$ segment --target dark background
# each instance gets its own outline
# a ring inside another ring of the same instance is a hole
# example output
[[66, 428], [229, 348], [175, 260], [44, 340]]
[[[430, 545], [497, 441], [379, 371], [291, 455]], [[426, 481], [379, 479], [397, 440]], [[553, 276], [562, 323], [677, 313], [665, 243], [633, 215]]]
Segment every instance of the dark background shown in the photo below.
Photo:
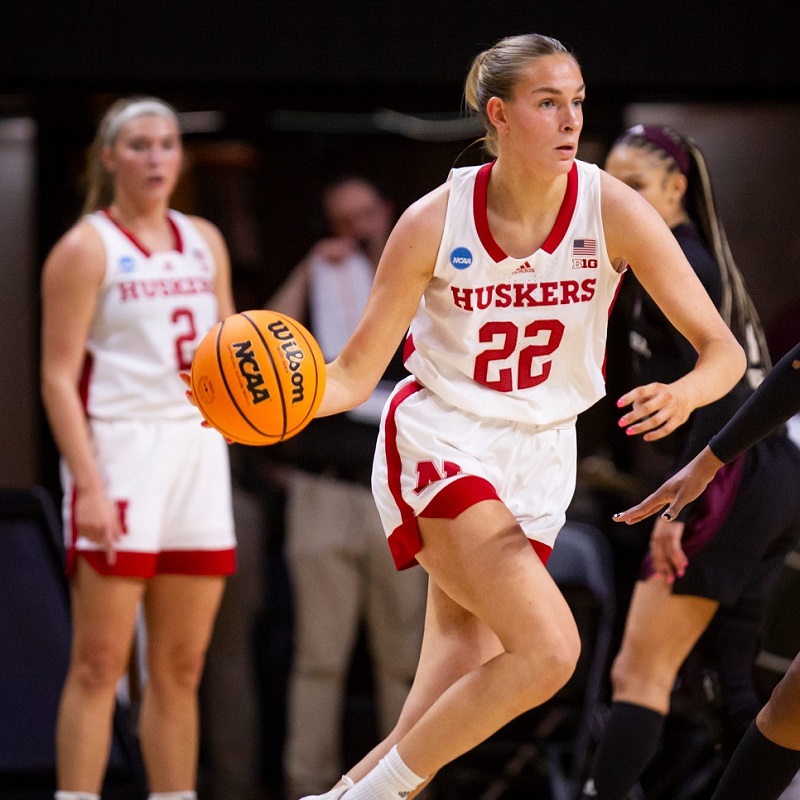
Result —
[[[161, 96], [182, 111], [204, 114], [186, 133], [187, 170], [175, 199], [178, 208], [206, 216], [220, 227], [230, 246], [238, 308], [260, 306], [323, 230], [317, 201], [322, 185], [336, 173], [358, 172], [377, 182], [399, 211], [444, 180], [451, 166], [481, 159], [473, 135], [449, 139], [417, 138], [388, 130], [379, 115], [385, 109], [427, 119], [454, 119], [463, 113], [462, 83], [473, 56], [503, 36], [534, 31], [554, 36], [576, 51], [588, 87], [581, 158], [601, 163], [609, 144], [626, 124], [662, 120], [695, 137], [707, 156], [734, 253], [766, 325], [775, 325], [800, 301], [800, 201], [795, 191], [800, 162], [800, 0], [758, 2], [648, 1], [479, 2], [475, 0], [288, 2], [284, 0], [138, 0], [31, 1], [1, 0], [0, 5], [0, 159], [0, 167], [25, 161], [26, 178], [0, 190], [0, 488], [43, 484], [57, 496], [56, 456], [38, 399], [38, 286], [42, 261], [58, 237], [77, 219], [82, 199], [80, 180], [87, 148], [103, 110], [118, 96], [143, 93]], [[289, 650], [286, 621], [273, 598], [265, 612], [262, 676], [280, 688]], [[280, 728], [264, 731], [266, 772], [278, 774]], [[584, 454], [605, 445], [595, 409], [581, 439]], [[274, 567], [267, 581], [276, 596], [285, 578]], [[278, 704], [264, 715], [281, 718], [280, 691], [263, 694]], [[270, 520], [277, 520], [280, 499], [275, 497]], [[26, 122], [4, 133], [7, 120]], [[274, 548], [281, 532], [272, 530], [269, 545]], [[608, 367], [615, 368], [612, 338]]]
[[[0, 476], [0, 485], [55, 484], [55, 459], [37, 397], [39, 267], [54, 242], [76, 219], [82, 202], [81, 177], [87, 148], [103, 110], [121, 94], [158, 94], [184, 112], [212, 112], [212, 121], [186, 128], [187, 170], [174, 205], [208, 217], [220, 227], [231, 248], [238, 307], [260, 306], [323, 230], [317, 200], [321, 186], [336, 173], [359, 172], [379, 183], [399, 211], [441, 182], [454, 164], [474, 163], [482, 157], [473, 135], [450, 140], [420, 139], [388, 130], [377, 117], [386, 109], [428, 119], [463, 116], [462, 84], [473, 55], [505, 35], [535, 31], [555, 36], [576, 51], [588, 86], [582, 158], [601, 163], [609, 143], [642, 104], [669, 103], [676, 126], [697, 135], [709, 158], [733, 246], [763, 317], [769, 323], [799, 297], [800, 238], [793, 232], [800, 201], [778, 196], [791, 181], [800, 117], [800, 2], [595, 2], [525, 3], [434, 0], [389, 3], [360, 1], [296, 3], [279, 0], [168, 0], [164, 2], [5, 0], [0, 10], [0, 117], [32, 120], [33, 191], [22, 229], [16, 221], [10, 232], [27, 235], [28, 252], [11, 267], [5, 263], [16, 244], [8, 235], [0, 252], [7, 296], [0, 306], [0, 337], [18, 346], [1, 357], [0, 392], [12, 398], [0, 432], [0, 445], [7, 454]], [[6, 193], [7, 208], [18, 201]]]

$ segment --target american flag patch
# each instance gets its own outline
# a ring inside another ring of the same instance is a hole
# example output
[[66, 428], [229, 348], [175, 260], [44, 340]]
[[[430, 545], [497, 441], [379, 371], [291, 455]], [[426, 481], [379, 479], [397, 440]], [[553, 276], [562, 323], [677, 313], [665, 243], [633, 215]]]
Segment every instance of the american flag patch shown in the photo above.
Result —
[[595, 239], [575, 239], [573, 242], [573, 247], [572, 251], [574, 256], [596, 256], [597, 250], [597, 244]]

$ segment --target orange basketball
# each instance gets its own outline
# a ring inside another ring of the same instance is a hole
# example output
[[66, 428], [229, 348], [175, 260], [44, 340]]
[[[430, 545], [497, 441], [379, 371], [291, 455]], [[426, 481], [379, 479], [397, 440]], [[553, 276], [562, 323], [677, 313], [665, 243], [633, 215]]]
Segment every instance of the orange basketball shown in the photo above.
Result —
[[274, 444], [297, 434], [311, 421], [322, 400], [325, 386], [325, 363], [319, 346], [306, 328], [290, 317], [267, 310], [253, 310], [232, 315], [216, 325], [201, 341], [194, 355], [191, 370], [191, 382], [194, 398], [206, 421], [228, 439], [242, 444], [255, 445]]

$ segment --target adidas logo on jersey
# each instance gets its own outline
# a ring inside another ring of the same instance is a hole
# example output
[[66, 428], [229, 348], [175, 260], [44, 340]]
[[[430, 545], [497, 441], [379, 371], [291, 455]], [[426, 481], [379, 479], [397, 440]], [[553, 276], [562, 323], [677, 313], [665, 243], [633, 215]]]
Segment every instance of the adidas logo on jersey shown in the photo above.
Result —
[[533, 273], [536, 270], [526, 261], [525, 263], [513, 271], [511, 274]]

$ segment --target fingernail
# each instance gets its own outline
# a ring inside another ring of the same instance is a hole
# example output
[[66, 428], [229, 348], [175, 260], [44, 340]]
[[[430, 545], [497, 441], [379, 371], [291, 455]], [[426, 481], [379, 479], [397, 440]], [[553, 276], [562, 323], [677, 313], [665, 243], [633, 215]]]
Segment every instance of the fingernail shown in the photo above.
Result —
[[632, 425], [631, 427], [627, 428], [625, 432], [627, 436], [628, 435], [633, 435], [635, 432], [634, 428]]
[[681, 569], [677, 572], [677, 577], [679, 578], [683, 577], [684, 573], [684, 571], [685, 570]]
[[622, 407], [624, 404], [622, 400], [620, 398], [616, 403], [617, 407]]
[[621, 512], [616, 512], [618, 513], [615, 513], [611, 516], [615, 519], [618, 518], [621, 516]]
[[672, 518], [670, 514], [665, 512], [662, 515], [663, 518], [668, 521], [671, 521]]

